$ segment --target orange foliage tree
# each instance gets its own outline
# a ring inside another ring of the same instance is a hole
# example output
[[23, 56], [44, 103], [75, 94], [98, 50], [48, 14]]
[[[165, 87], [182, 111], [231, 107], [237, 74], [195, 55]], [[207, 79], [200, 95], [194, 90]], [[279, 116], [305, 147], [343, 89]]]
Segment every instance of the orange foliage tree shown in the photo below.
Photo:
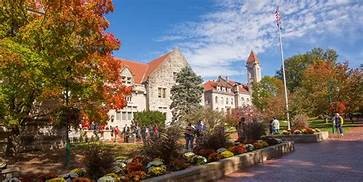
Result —
[[60, 124], [69, 126], [71, 120], [76, 128], [82, 118], [88, 118], [88, 120], [103, 123], [108, 119], [107, 112], [111, 109], [122, 109], [126, 104], [125, 96], [131, 93], [131, 88], [123, 86], [119, 76], [120, 68], [120, 62], [112, 58], [112, 52], [120, 47], [120, 41], [106, 31], [109, 24], [104, 15], [114, 10], [112, 0], [4, 0], [0, 2], [1, 7], [0, 12], [0, 70], [1, 80], [0, 91], [1, 113], [0, 122], [8, 126], [12, 125], [18, 132], [27, 121], [42, 117], [50, 119]]

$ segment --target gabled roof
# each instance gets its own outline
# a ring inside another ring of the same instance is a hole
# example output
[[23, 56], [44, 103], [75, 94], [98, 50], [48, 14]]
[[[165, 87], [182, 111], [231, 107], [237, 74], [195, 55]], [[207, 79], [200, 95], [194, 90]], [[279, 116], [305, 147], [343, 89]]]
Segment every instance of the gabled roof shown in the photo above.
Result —
[[211, 91], [217, 88], [217, 86], [228, 88], [230, 88], [236, 91], [238, 90], [239, 93], [249, 93], [249, 89], [248, 86], [242, 84], [238, 82], [231, 80], [228, 79], [228, 80], [225, 79], [220, 76], [217, 80], [210, 80], [206, 82], [203, 84], [204, 90], [205, 91]]
[[259, 60], [256, 55], [253, 51], [251, 51], [249, 56], [247, 60], [247, 64], [255, 64], [253, 63], [259, 64]]
[[127, 60], [122, 58], [118, 58], [121, 62], [121, 71], [125, 68], [129, 69], [133, 76], [134, 82], [139, 84], [147, 80], [148, 76], [154, 72], [161, 64], [167, 60], [171, 52], [170, 52], [166, 54], [149, 62], [150, 63], [143, 63], [136, 61]]
[[121, 62], [121, 71], [126, 68], [129, 69], [133, 76], [134, 82], [137, 83], [141, 83], [148, 68], [148, 66], [147, 64], [134, 61], [127, 60], [123, 59], [119, 59]]

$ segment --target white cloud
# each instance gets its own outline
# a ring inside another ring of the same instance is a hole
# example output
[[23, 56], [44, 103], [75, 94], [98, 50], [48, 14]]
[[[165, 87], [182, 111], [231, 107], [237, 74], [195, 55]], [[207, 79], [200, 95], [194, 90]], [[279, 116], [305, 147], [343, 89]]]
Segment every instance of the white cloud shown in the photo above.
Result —
[[[181, 48], [190, 63], [197, 73], [205, 77], [210, 77], [220, 75], [226, 75], [230, 76], [244, 74], [241, 62], [247, 58], [250, 50], [261, 53], [278, 44], [277, 30], [274, 19], [274, 11], [277, 4], [270, 1], [256, 0], [216, 0], [217, 6], [217, 10], [201, 16], [199, 20], [195, 22], [187, 22], [177, 25], [170, 34], [159, 39], [159, 41], [175, 41], [177, 46]], [[315, 33], [317, 37], [321, 34], [335, 32], [358, 31], [357, 27], [363, 27], [362, 15], [363, 13], [363, 3], [357, 1], [341, 0], [308, 0], [304, 1], [296, 0], [284, 0], [278, 1], [283, 21], [284, 41], [299, 38], [305, 35]], [[235, 67], [236, 63], [242, 67]]]

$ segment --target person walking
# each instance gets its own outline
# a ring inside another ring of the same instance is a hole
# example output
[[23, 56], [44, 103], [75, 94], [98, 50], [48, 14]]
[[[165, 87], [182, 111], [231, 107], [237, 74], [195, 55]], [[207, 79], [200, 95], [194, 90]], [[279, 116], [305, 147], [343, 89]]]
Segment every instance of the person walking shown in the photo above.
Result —
[[333, 118], [333, 125], [335, 128], [338, 134], [340, 134], [340, 136], [343, 136], [343, 130], [342, 126], [344, 122], [343, 117], [340, 116], [339, 113], [335, 113], [335, 116]]
[[191, 150], [193, 149], [194, 132], [194, 128], [193, 128], [191, 123], [189, 123], [186, 128], [184, 134], [185, 134], [186, 146], [185, 145], [186, 150], [190, 151]]
[[117, 138], [119, 134], [119, 130], [117, 125], [114, 129], [114, 133], [113, 131], [114, 135], [114, 142], [117, 142]]
[[127, 125], [128, 124], [126, 124], [123, 129], [124, 141], [124, 143], [128, 143], [129, 141], [128, 142], [130, 129]]
[[277, 121], [276, 117], [273, 117], [272, 124], [271, 122], [272, 128], [272, 133], [274, 134], [278, 134], [280, 126], [280, 124], [278, 120]]

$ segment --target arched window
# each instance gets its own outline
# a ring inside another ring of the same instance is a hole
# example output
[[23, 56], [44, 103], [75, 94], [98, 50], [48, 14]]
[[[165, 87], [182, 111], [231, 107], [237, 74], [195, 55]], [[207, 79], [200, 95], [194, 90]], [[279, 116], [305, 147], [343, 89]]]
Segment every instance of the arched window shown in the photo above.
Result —
[[218, 103], [218, 98], [219, 97], [215, 96], [215, 103]]

